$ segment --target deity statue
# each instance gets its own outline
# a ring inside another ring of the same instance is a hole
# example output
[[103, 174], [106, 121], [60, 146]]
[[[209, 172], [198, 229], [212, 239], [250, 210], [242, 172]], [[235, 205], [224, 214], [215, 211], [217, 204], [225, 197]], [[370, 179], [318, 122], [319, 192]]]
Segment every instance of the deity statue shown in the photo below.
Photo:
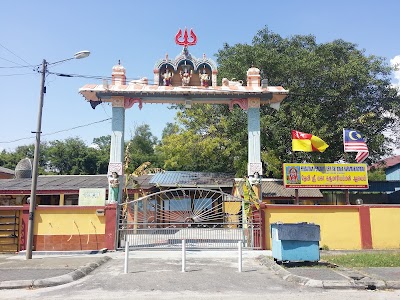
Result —
[[166, 69], [166, 72], [162, 75], [163, 79], [163, 85], [166, 86], [170, 86], [171, 84], [173, 74], [172, 73], [170, 70]]
[[188, 69], [186, 68], [184, 68], [183, 71], [180, 72], [180, 74], [182, 82], [182, 86], [188, 86], [190, 82], [190, 80], [192, 76], [192, 71], [188, 71]]
[[205, 69], [203, 69], [203, 72], [199, 74], [201, 86], [207, 87], [209, 86], [209, 82], [210, 78]]
[[117, 172], [112, 172], [111, 176], [109, 180], [110, 192], [110, 197], [109, 202], [112, 203], [116, 202], [118, 201], [119, 189], [119, 184], [120, 184]]

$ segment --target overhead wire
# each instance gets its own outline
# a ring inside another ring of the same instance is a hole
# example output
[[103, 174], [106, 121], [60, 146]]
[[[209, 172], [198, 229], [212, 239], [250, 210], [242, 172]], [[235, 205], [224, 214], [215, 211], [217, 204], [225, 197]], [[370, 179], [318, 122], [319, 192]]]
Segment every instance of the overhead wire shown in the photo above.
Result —
[[[94, 124], [101, 123], [112, 119], [110, 118], [106, 118], [108, 119], [105, 119], [82, 125], [77, 126], [70, 128], [57, 131], [54, 132], [41, 134], [41, 136], [45, 136], [52, 135], [63, 132], [69, 131], [80, 128], [89, 126]], [[9, 141], [0, 141], [0, 144], [4, 144], [17, 142], [23, 140], [32, 139], [36, 137], [34, 136], [32, 137], [28, 137], [20, 138], [15, 140]]]
[[[15, 56], [21, 60], [25, 63], [32, 67], [34, 67], [33, 65], [28, 62], [24, 59], [19, 56], [9, 49], [0, 43], [0, 46]], [[21, 66], [19, 63], [12, 62], [14, 63]]]

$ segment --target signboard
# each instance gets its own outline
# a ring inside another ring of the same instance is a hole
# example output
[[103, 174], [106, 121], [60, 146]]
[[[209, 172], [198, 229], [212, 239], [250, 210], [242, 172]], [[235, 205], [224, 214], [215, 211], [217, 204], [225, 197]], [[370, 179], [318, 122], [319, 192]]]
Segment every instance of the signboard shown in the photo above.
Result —
[[285, 163], [283, 166], [283, 170], [284, 186], [287, 188], [307, 188], [330, 189], [368, 189], [367, 164], [333, 164], [335, 163], [297, 164]]
[[123, 175], [123, 166], [121, 162], [110, 162], [108, 168], [108, 175], [110, 175], [114, 172], [116, 172], [119, 176]]
[[106, 189], [104, 188], [80, 188], [79, 190], [79, 194], [78, 205], [81, 206], [103, 206], [105, 205], [106, 193]]

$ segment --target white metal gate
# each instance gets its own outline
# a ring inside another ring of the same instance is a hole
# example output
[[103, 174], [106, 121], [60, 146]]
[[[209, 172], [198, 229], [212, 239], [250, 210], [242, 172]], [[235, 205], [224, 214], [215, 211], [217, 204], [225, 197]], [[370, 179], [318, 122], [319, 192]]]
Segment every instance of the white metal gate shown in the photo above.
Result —
[[118, 248], [124, 248], [127, 240], [131, 248], [181, 248], [182, 239], [186, 240], [186, 247], [204, 249], [209, 248], [220, 249], [237, 248], [237, 241], [242, 241], [245, 248], [261, 249], [261, 225], [252, 218], [243, 217], [243, 213], [245, 204], [242, 199], [220, 191], [196, 188], [177, 188], [162, 191], [133, 200], [119, 205], [117, 237], [118, 237]]

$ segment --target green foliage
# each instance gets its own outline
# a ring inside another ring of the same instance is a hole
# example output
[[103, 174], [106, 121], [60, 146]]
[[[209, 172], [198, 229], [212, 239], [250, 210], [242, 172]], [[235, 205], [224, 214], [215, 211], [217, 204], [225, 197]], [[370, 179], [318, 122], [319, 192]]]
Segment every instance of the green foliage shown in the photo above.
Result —
[[[241, 122], [241, 124], [234, 124], [230, 118], [230, 114], [227, 107], [222, 105], [206, 105], [193, 105], [191, 109], [182, 110], [177, 112], [177, 126], [173, 127], [168, 134], [164, 136], [161, 142], [156, 148], [156, 153], [164, 163], [163, 168], [170, 170], [204, 171], [215, 172], [238, 172], [240, 164], [247, 156], [247, 132], [243, 132], [239, 126], [247, 126], [245, 117], [235, 119]], [[235, 110], [234, 114], [243, 114], [243, 112]]]
[[386, 177], [385, 170], [383, 168], [379, 168], [377, 169], [372, 169], [368, 171], [368, 180], [371, 181], [386, 181]]
[[249, 180], [246, 176], [244, 179], [243, 190], [244, 210], [244, 215], [249, 219], [252, 215], [252, 214], [251, 208], [253, 204], [258, 210], [259, 208], [259, 198], [254, 190], [254, 189]]
[[62, 175], [96, 174], [96, 160], [95, 149], [89, 149], [81, 139], [77, 138], [69, 138], [64, 141], [60, 141], [58, 140], [49, 142], [49, 148], [47, 152], [47, 167], [49, 171]]
[[[219, 66], [218, 83], [223, 78], [243, 80], [246, 85], [247, 69], [253, 65], [260, 69], [262, 78], [267, 78], [270, 86], [281, 86], [290, 90], [290, 94], [282, 103], [279, 112], [265, 105], [261, 109], [261, 155], [265, 172], [264, 176], [282, 178], [282, 162], [334, 162], [344, 157], [342, 128], [351, 128], [359, 131], [366, 137], [370, 153], [369, 161], [376, 161], [383, 155], [390, 153], [389, 145], [392, 139], [383, 135], [384, 130], [395, 124], [395, 116], [400, 114], [398, 92], [390, 86], [392, 68], [383, 59], [372, 55], [368, 56], [354, 44], [341, 40], [318, 44], [315, 37], [311, 35], [298, 35], [285, 38], [264, 28], [257, 33], [251, 45], [239, 44], [232, 46], [226, 44], [217, 53], [217, 61]], [[237, 177], [247, 174], [247, 113], [237, 108], [230, 112], [226, 105], [193, 105], [190, 110], [178, 105], [176, 123], [168, 125], [160, 145], [155, 151], [164, 159], [164, 168], [176, 170], [214, 171], [235, 172]], [[317, 135], [329, 144], [329, 148], [323, 153], [314, 152], [310, 153], [291, 151], [291, 129], [293, 129]], [[348, 162], [355, 162], [355, 153], [344, 156]]]
[[129, 146], [126, 151], [129, 151], [130, 160], [130, 164], [128, 166], [127, 172], [132, 173], [138, 165], [139, 167], [143, 162], [150, 161], [154, 167], [159, 167], [161, 163], [159, 161], [155, 153], [154, 149], [158, 142], [157, 138], [151, 134], [149, 125], [145, 124], [135, 128], [132, 138], [129, 142]]
[[327, 251], [329, 250], [329, 247], [328, 246], [324, 244], [321, 248], [322, 250]]
[[[280, 111], [274, 111], [268, 107], [262, 107], [261, 127], [263, 162], [272, 164], [270, 171], [276, 176], [277, 170], [276, 157], [281, 162], [334, 162], [343, 156], [342, 128], [354, 128], [366, 136], [370, 152], [370, 160], [374, 161], [391, 151], [388, 146], [391, 139], [384, 136], [383, 131], [395, 121], [394, 116], [399, 114], [397, 91], [391, 87], [391, 69], [384, 59], [374, 56], [367, 56], [352, 43], [339, 40], [319, 45], [312, 35], [284, 38], [264, 28], [254, 37], [252, 46], [239, 44], [232, 46], [226, 45], [218, 52], [219, 76], [229, 78], [234, 77], [246, 81], [246, 70], [253, 64], [260, 69], [262, 76], [268, 79], [270, 85], [281, 85], [290, 91], [290, 95], [282, 102]], [[331, 146], [323, 153], [308, 153], [296, 152], [294, 156], [291, 151], [291, 138], [290, 133], [292, 129], [315, 134], [327, 142]], [[354, 156], [348, 155], [348, 161], [354, 162]], [[386, 114], [389, 110], [393, 115]]]
[[359, 253], [340, 255], [323, 255], [320, 257], [324, 260], [337, 265], [345, 267], [400, 267], [400, 253], [396, 252], [392, 253], [388, 252], [377, 252], [375, 253]]

